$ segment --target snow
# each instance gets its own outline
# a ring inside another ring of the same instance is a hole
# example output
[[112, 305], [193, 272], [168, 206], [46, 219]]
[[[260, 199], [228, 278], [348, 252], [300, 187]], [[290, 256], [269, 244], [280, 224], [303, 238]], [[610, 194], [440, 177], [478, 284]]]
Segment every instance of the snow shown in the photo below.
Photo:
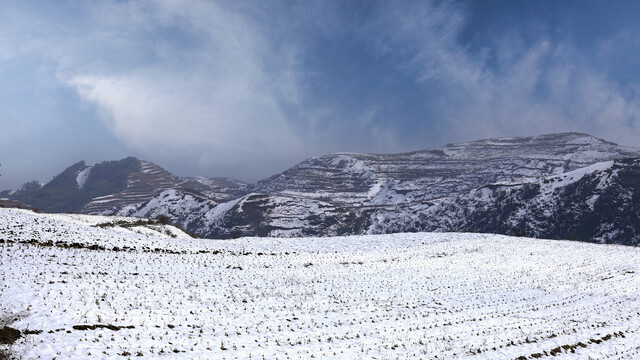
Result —
[[108, 195], [104, 196], [96, 197], [90, 202], [95, 203], [102, 203], [111, 202], [113, 198], [113, 195]]
[[78, 173], [76, 179], [77, 184], [79, 189], [82, 189], [88, 178], [90, 174], [92, 167], [93, 166], [89, 166], [79, 172]]
[[149, 174], [154, 172], [158, 170], [158, 166], [152, 162], [141, 160], [140, 163], [142, 168], [142, 172], [145, 173]]
[[[164, 237], [159, 232], [139, 234], [130, 229], [91, 227], [114, 218], [59, 214], [36, 214], [25, 210], [0, 209], [0, 269], [2, 289], [0, 300], [3, 315], [15, 315], [19, 319], [9, 326], [22, 330], [43, 330], [40, 334], [25, 335], [12, 348], [20, 358], [105, 359], [129, 357], [187, 359], [260, 359], [291, 358], [381, 359], [412, 358], [512, 359], [557, 351], [561, 359], [609, 358], [631, 359], [640, 357], [640, 248], [520, 238], [483, 234], [425, 233], [324, 238], [250, 238], [222, 241]], [[104, 328], [80, 330], [77, 325], [134, 326], [116, 331]], [[73, 243], [104, 246], [99, 250], [67, 245]]]
[[393, 190], [394, 186], [394, 181], [388, 180], [379, 180], [372, 185], [367, 195], [368, 200], [367, 204], [374, 205], [386, 205], [390, 204], [406, 202], [412, 198], [410, 196], [402, 195]]
[[546, 178], [548, 180], [553, 180], [544, 185], [547, 190], [554, 190], [560, 187], [563, 187], [576, 182], [583, 178], [585, 175], [593, 173], [597, 171], [604, 171], [610, 169], [613, 165], [615, 161], [606, 161], [602, 162], [599, 162], [589, 166], [577, 169], [573, 171], [568, 172], [558, 175]]
[[591, 136], [585, 135], [586, 136], [581, 136], [574, 139], [568, 141], [567, 144], [591, 145], [597, 145], [601, 143], [601, 140]]
[[[135, 212], [138, 214], [144, 214], [148, 213], [152, 209], [165, 209], [167, 203], [172, 202], [178, 201], [181, 197], [177, 190], [166, 190], [162, 192], [157, 196], [151, 199], [138, 210]], [[132, 208], [126, 208], [125, 211], [128, 209]], [[166, 213], [163, 215], [167, 215]]]
[[[514, 138], [498, 138], [500, 139], [496, 139], [493, 141], [484, 141], [480, 142], [484, 145], [491, 146], [513, 146], [512, 140], [513, 142]], [[499, 141], [494, 141], [497, 140]]]
[[565, 160], [570, 160], [585, 163], [590, 162], [594, 162], [607, 157], [611, 157], [612, 154], [606, 152], [591, 150], [587, 150], [589, 151], [585, 151], [568, 154], [562, 157]]
[[454, 157], [460, 153], [461, 152], [462, 152], [461, 150], [451, 147], [443, 147], [442, 150], [446, 156], [450, 157]]
[[[339, 166], [344, 168], [350, 171], [359, 172], [365, 173], [370, 176], [374, 175], [370, 168], [365, 161], [356, 158], [346, 153], [340, 153], [338, 154], [334, 154], [330, 164], [334, 166]], [[352, 155], [358, 155], [357, 153]]]
[[225, 213], [230, 210], [244, 198], [239, 198], [234, 200], [216, 205], [213, 209], [206, 213], [205, 216], [208, 219], [215, 219], [219, 217]]
[[367, 197], [373, 197], [377, 195], [380, 191], [382, 188], [384, 184], [382, 181], [379, 181], [374, 184], [371, 187], [367, 195]]
[[589, 207], [593, 212], [595, 204], [596, 203], [600, 196], [599, 194], [594, 194], [586, 200], [586, 202]]

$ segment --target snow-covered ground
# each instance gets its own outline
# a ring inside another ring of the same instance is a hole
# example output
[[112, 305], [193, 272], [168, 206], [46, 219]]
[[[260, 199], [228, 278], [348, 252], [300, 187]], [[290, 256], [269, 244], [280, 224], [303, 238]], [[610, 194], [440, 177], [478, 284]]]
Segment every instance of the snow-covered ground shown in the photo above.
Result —
[[22, 210], [0, 209], [0, 309], [5, 318], [18, 318], [10, 326], [29, 333], [15, 343], [12, 351], [26, 359], [150, 358], [217, 359], [288, 359], [329, 358], [358, 359], [450, 359], [454, 358], [503, 359], [559, 357], [569, 359], [640, 358], [640, 252], [639, 248], [475, 234], [429, 233], [321, 238], [273, 239], [248, 238], [226, 241], [191, 239], [168, 227], [96, 227], [92, 225], [114, 222], [113, 218], [40, 214]]

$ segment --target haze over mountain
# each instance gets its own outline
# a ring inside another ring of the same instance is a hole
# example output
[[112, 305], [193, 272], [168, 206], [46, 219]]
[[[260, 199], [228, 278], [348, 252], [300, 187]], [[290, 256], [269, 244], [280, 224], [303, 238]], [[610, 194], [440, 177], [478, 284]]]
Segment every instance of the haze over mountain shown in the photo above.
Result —
[[320, 236], [417, 231], [471, 231], [630, 244], [640, 243], [640, 224], [637, 218], [640, 192], [639, 149], [620, 146], [582, 133], [562, 133], [520, 138], [500, 138], [453, 144], [439, 148], [396, 154], [373, 154], [339, 153], [308, 159], [283, 172], [250, 185], [228, 178], [180, 178], [152, 163], [131, 158], [88, 166], [81, 162], [73, 165], [41, 188], [32, 182], [24, 185], [22, 190], [4, 195], [50, 211], [73, 211], [154, 218], [163, 215], [192, 233], [208, 238], [228, 238], [242, 236]]

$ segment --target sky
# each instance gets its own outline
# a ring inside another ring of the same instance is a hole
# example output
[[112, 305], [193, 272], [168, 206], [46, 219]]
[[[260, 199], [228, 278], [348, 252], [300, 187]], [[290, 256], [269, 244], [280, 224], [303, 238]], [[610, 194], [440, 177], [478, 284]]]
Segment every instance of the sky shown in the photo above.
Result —
[[638, 146], [640, 141], [640, 1], [541, 0], [417, 1], [336, 0], [332, 1], [85, 0], [2, 0], [0, 8], [0, 189], [15, 189], [28, 180], [47, 181], [73, 163], [83, 160], [90, 164], [132, 156], [154, 162], [179, 176], [228, 176], [251, 182], [280, 172], [309, 157], [338, 152], [390, 153], [437, 147], [449, 143], [504, 136], [525, 136], [567, 131], [584, 132], [623, 145]]

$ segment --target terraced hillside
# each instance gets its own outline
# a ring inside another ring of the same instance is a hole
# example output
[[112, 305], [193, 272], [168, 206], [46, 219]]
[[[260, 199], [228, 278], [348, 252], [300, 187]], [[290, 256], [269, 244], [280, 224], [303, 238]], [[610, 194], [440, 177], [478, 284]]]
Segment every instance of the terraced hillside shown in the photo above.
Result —
[[24, 184], [19, 191], [2, 191], [0, 195], [26, 203], [43, 211], [58, 212], [81, 212], [95, 214], [118, 208], [145, 203], [163, 191], [170, 189], [176, 189], [202, 197], [215, 204], [244, 195], [247, 184], [233, 179], [200, 177], [194, 178], [181, 178], [150, 162], [131, 157], [116, 161], [107, 161], [90, 166], [81, 161], [69, 167], [44, 186], [34, 181]]
[[[619, 196], [636, 198], [640, 193], [639, 176], [633, 159], [640, 158], [639, 149], [622, 147], [585, 134], [565, 133], [533, 137], [490, 139], [450, 145], [435, 149], [399, 154], [335, 154], [306, 160], [284, 172], [259, 182], [245, 196], [220, 204], [215, 204], [200, 196], [175, 191], [161, 194], [148, 203], [110, 211], [118, 215], [149, 217], [166, 214], [184, 227], [201, 236], [215, 238], [231, 238], [241, 236], [326, 236], [417, 231], [476, 231], [551, 238], [571, 238], [586, 241], [640, 244], [640, 224], [637, 219], [637, 202], [626, 201]], [[556, 186], [546, 187], [538, 184], [564, 178], [575, 171], [582, 174], [597, 163], [615, 163], [616, 172], [608, 181], [596, 182], [576, 177], [575, 181], [558, 181]], [[486, 194], [489, 189], [502, 192], [486, 202], [479, 194]], [[537, 194], [539, 188], [550, 188], [544, 196]], [[597, 211], [586, 203], [597, 199]], [[625, 231], [618, 231], [616, 224], [625, 224]], [[519, 195], [515, 189], [530, 189]], [[603, 192], [612, 196], [600, 196]]]
[[140, 161], [141, 171], [133, 173], [127, 178], [127, 187], [121, 192], [92, 199], [85, 207], [83, 211], [90, 214], [97, 213], [116, 207], [125, 206], [131, 204], [146, 202], [158, 193], [164, 190], [178, 187], [185, 181], [158, 166], [150, 162], [144, 161]]
[[57, 175], [50, 181], [43, 185], [35, 181], [24, 184], [21, 189], [12, 192], [4, 191], [2, 196], [23, 202], [42, 211], [57, 212], [79, 212], [83, 210], [84, 206], [94, 198], [120, 192], [126, 189], [129, 176], [142, 170], [139, 159], [130, 157], [116, 161], [107, 161], [91, 166], [82, 161], [72, 165]]
[[384, 233], [402, 231], [466, 231], [499, 233], [510, 235], [610, 243], [639, 246], [640, 240], [640, 158], [625, 158], [620, 160], [602, 162], [562, 174], [522, 181], [488, 184], [473, 190], [468, 193], [444, 200], [434, 205], [417, 205], [388, 210], [380, 210], [372, 216], [371, 233]]
[[581, 133], [564, 133], [520, 138], [499, 138], [447, 145], [441, 148], [398, 154], [334, 154], [306, 160], [282, 173], [259, 182], [253, 191], [262, 193], [298, 196], [316, 199], [328, 199], [336, 205], [391, 205], [431, 201], [464, 193], [483, 185], [503, 181], [511, 181], [557, 175], [603, 161], [640, 154], [637, 149], [627, 148]]

